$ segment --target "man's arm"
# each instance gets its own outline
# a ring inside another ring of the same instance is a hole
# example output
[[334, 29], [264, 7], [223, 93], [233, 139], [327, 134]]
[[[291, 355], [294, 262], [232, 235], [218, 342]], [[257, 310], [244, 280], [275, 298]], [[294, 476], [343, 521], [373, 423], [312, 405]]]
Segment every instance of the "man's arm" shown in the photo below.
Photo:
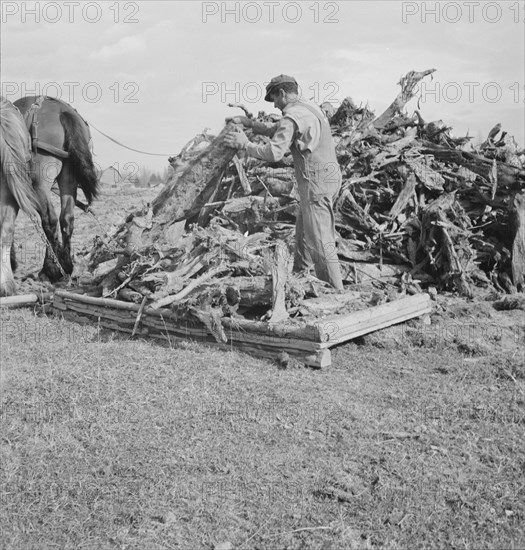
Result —
[[268, 137], [273, 137], [278, 128], [279, 123], [267, 123], [251, 120], [251, 126], [247, 126], [252, 128], [254, 134], [264, 135]]
[[260, 122], [246, 116], [237, 116], [235, 117], [230, 117], [226, 118], [226, 122], [232, 122], [236, 124], [242, 124], [245, 128], [249, 128], [253, 129], [253, 133], [266, 136], [271, 138], [275, 133], [278, 127], [278, 123], [270, 123]]
[[260, 133], [255, 131], [255, 124], [265, 126], [268, 131], [272, 131], [271, 140], [269, 144], [259, 145], [252, 143], [246, 144], [246, 151], [248, 155], [259, 159], [271, 162], [276, 162], [282, 159], [291, 146], [294, 137], [295, 129], [295, 123], [290, 119], [286, 118], [282, 118], [279, 122], [268, 129], [263, 123], [254, 123], [254, 133]]

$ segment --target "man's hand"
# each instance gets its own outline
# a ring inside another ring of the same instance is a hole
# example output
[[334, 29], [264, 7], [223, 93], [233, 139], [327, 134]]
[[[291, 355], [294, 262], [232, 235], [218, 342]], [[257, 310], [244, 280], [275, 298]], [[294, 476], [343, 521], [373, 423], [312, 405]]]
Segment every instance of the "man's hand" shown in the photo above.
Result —
[[241, 124], [245, 127], [251, 128], [253, 125], [253, 120], [245, 116], [236, 116], [234, 117], [230, 117], [226, 118], [226, 123], [231, 122], [235, 124]]
[[244, 149], [249, 142], [248, 138], [245, 133], [239, 130], [240, 131], [234, 131], [230, 132], [224, 136], [224, 141], [227, 146], [238, 149]]

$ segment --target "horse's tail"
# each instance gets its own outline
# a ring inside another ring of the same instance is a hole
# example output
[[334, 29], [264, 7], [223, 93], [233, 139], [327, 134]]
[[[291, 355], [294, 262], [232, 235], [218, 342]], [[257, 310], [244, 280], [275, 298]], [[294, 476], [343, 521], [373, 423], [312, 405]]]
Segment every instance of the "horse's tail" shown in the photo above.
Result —
[[16, 202], [23, 211], [29, 215], [37, 216], [38, 206], [38, 200], [29, 175], [28, 164], [31, 157], [29, 135], [23, 119], [15, 106], [1, 97], [0, 108], [0, 159], [2, 184], [6, 184]]
[[89, 204], [98, 196], [99, 190], [99, 182], [88, 141], [85, 136], [84, 121], [79, 120], [79, 115], [70, 111], [65, 111], [60, 114], [60, 120], [64, 128], [65, 134], [65, 148], [69, 155], [73, 174], [77, 179]]

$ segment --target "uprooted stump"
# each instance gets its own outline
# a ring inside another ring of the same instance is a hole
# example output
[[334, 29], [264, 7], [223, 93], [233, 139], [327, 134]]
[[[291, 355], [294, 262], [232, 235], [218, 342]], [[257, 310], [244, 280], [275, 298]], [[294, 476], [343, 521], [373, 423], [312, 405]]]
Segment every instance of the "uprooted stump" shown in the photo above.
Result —
[[153, 246], [159, 247], [176, 246], [185, 230], [180, 223], [198, 214], [215, 191], [228, 165], [235, 154], [235, 150], [225, 145], [222, 137], [233, 128], [229, 123], [213, 141], [201, 141], [189, 152], [184, 151], [174, 162], [173, 173], [163, 188], [147, 209], [130, 214], [111, 236], [111, 242], [99, 241], [91, 254], [91, 266], [95, 267], [117, 254], [143, 253]]

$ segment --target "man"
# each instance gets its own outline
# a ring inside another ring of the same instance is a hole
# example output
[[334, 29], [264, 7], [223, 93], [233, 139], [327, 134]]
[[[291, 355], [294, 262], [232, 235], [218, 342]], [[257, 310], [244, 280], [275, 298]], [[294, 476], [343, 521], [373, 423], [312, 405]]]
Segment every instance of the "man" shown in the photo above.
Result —
[[225, 136], [225, 143], [230, 146], [245, 150], [249, 156], [272, 162], [280, 161], [287, 151], [291, 149], [300, 200], [300, 209], [296, 225], [294, 271], [300, 271], [309, 267], [313, 263], [318, 278], [329, 283], [338, 290], [343, 289], [340, 267], [336, 252], [335, 221], [333, 205], [341, 187], [341, 172], [336, 156], [330, 127], [322, 111], [314, 104], [299, 98], [297, 81], [293, 77], [281, 74], [270, 81], [266, 88], [265, 101], [273, 102], [275, 107], [281, 110], [283, 117], [275, 124], [269, 126], [246, 117], [235, 117], [229, 120], [253, 129], [253, 133], [265, 135], [271, 138], [269, 144], [261, 145], [250, 143], [244, 132], [231, 132]]

